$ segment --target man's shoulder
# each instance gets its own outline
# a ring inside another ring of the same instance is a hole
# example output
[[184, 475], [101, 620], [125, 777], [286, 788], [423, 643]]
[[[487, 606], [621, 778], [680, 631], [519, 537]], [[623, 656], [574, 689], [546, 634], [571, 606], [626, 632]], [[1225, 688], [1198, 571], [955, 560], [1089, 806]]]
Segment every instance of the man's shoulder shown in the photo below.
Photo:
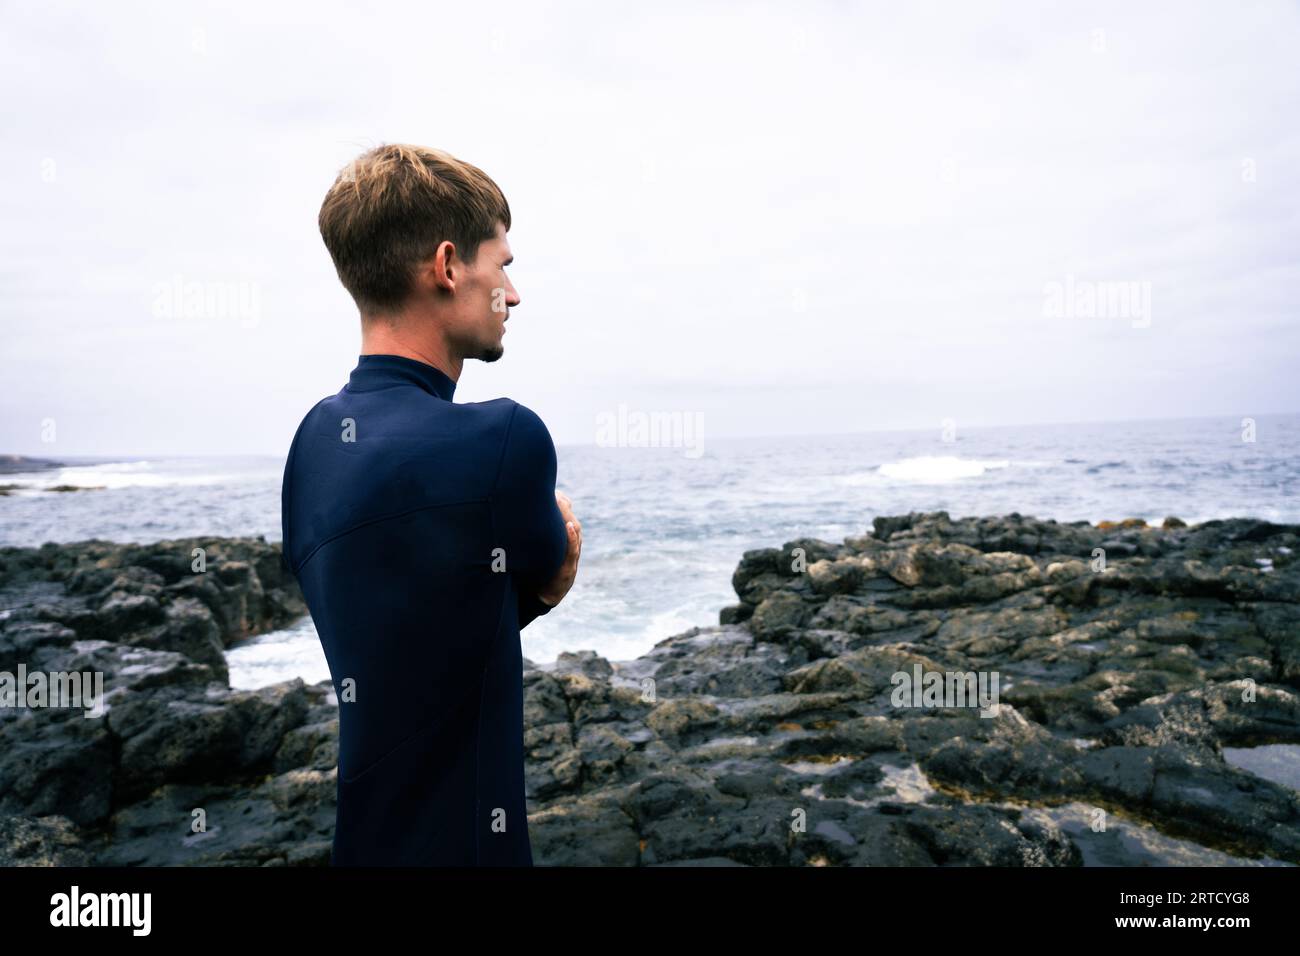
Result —
[[304, 434], [312, 420], [318, 416], [323, 406], [336, 396], [324, 396], [319, 400], [303, 415], [296, 428], [290, 443], [286, 468], [291, 462], [294, 450], [300, 443]]
[[503, 407], [510, 419], [510, 428], [511, 434], [516, 434], [522, 438], [544, 438], [550, 441], [550, 433], [546, 428], [546, 424], [542, 417], [522, 402], [517, 402], [512, 398], [499, 398], [494, 400], [503, 403]]
[[557, 461], [557, 454], [553, 440], [542, 418], [530, 407], [509, 399], [502, 399], [510, 416], [502, 444], [497, 480], [493, 483], [499, 492], [531, 486], [536, 483], [549, 481], [553, 484]]
[[528, 406], [508, 397], [500, 397], [480, 402], [464, 403], [454, 406], [470, 416], [481, 417], [484, 421], [501, 430], [501, 436], [511, 446], [521, 446], [534, 450], [540, 446], [552, 445], [551, 436], [541, 416]]
[[[355, 407], [346, 391], [320, 399], [303, 417], [293, 438], [286, 463], [285, 485], [292, 483], [291, 472], [304, 477], [333, 462], [369, 458], [383, 463], [378, 471], [408, 470], [422, 462], [443, 469], [445, 462], [421, 453], [427, 447], [455, 455], [462, 464], [477, 460], [488, 471], [480, 476], [494, 485], [504, 468], [544, 466], [556, 456], [554, 442], [541, 416], [530, 407], [511, 398], [501, 397], [478, 402], [450, 403], [430, 397], [429, 409], [406, 407], [401, 411], [386, 403], [383, 417], [375, 417], [375, 407]], [[293, 469], [294, 458], [300, 461], [302, 468]]]
[[547, 451], [554, 455], [554, 444], [548, 429], [540, 415], [528, 406], [510, 399], [500, 399], [501, 402], [508, 403], [507, 410], [509, 417], [507, 439], [508, 443], [521, 449], [526, 453], [537, 453]]

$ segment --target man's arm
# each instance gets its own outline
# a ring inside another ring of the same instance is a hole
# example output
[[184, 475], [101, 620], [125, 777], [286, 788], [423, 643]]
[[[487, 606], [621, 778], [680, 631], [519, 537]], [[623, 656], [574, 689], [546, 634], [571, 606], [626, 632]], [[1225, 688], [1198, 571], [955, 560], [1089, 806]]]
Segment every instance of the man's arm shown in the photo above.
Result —
[[535, 596], [535, 600], [526, 599], [526, 592], [520, 592], [520, 615], [525, 624], [539, 614], [544, 614], [563, 600], [574, 583], [580, 559], [582, 540], [581, 523], [573, 512], [572, 503], [566, 494], [556, 491], [555, 496], [562, 518], [566, 522], [567, 544], [565, 559], [560, 569]]
[[551, 609], [536, 594], [562, 569], [568, 550], [569, 534], [555, 496], [557, 459], [553, 441], [540, 417], [523, 405], [515, 405], [508, 429], [493, 500], [498, 545], [504, 548], [506, 570], [513, 575], [518, 597], [519, 628]]

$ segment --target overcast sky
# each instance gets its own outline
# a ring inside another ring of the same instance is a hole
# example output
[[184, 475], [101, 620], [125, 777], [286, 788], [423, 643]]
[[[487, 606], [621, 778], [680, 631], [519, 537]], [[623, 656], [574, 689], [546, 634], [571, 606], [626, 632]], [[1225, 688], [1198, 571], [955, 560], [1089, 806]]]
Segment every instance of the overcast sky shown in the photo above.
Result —
[[[1294, 3], [1041, 3], [560, 4], [310, 3], [4, 4], [0, 31], [1, 451], [34, 454], [283, 453], [307, 408], [343, 385], [359, 351], [359, 322], [318, 234], [316, 212], [340, 166], [382, 141], [435, 145], [481, 167], [502, 186], [513, 211], [511, 276], [521, 295], [498, 363], [467, 362], [456, 391], [458, 402], [509, 396], [540, 412], [558, 444], [594, 442], [598, 415], [618, 409], [698, 413], [706, 436], [1001, 424], [1300, 411], [1300, 123], [1300, 16]], [[1146, 316], [1054, 313], [1051, 290], [1089, 290], [1091, 282], [1148, 294]], [[171, 290], [196, 288], [209, 296], [196, 315]]]

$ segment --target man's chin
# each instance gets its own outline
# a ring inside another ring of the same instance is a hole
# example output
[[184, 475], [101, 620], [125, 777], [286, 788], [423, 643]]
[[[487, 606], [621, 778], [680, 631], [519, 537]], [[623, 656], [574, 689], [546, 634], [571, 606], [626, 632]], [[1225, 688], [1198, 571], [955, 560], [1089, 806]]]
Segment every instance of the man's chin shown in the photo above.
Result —
[[496, 361], [502, 357], [504, 353], [504, 346], [498, 345], [484, 350], [477, 356], [479, 360], [490, 363]]

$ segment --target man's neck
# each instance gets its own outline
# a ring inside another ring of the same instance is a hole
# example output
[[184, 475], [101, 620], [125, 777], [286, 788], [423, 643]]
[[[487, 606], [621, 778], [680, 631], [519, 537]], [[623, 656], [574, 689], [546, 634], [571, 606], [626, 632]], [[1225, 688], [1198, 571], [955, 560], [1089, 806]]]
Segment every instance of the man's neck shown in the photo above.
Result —
[[462, 358], [451, 353], [445, 342], [440, 339], [433, 341], [423, 340], [403, 334], [401, 328], [396, 328], [384, 322], [373, 322], [367, 327], [363, 326], [362, 340], [360, 354], [387, 354], [396, 355], [419, 361], [439, 369], [454, 382], [458, 382], [463, 363]]

